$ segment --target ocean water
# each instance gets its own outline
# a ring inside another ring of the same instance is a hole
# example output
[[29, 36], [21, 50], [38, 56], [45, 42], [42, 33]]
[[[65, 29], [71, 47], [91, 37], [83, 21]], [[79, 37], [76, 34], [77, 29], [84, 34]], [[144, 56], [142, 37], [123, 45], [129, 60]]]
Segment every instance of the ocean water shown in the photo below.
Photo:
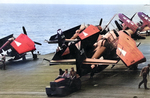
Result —
[[[45, 39], [49, 39], [51, 35], [56, 34], [57, 30], [60, 29], [63, 31], [83, 23], [88, 24], [98, 25], [101, 18], [103, 18], [103, 20], [102, 27], [106, 25], [115, 14], [122, 13], [131, 18], [133, 14], [137, 12], [143, 12], [147, 14], [148, 15], [150, 15], [150, 6], [138, 5], [65, 5], [35, 4], [0, 4], [0, 38], [4, 37], [10, 34], [14, 34], [15, 38], [16, 37], [21, 33], [23, 33], [22, 26], [25, 26], [27, 32], [29, 37], [34, 41], [36, 41], [42, 43], [42, 46], [40, 46], [36, 45], [37, 51], [38, 51], [42, 54], [46, 54], [48, 53], [55, 52], [55, 50], [57, 46], [57, 44], [48, 44], [44, 42]], [[111, 29], [115, 28], [113, 24], [115, 24], [113, 20], [110, 26]], [[136, 15], [133, 21], [138, 21], [138, 17]]]

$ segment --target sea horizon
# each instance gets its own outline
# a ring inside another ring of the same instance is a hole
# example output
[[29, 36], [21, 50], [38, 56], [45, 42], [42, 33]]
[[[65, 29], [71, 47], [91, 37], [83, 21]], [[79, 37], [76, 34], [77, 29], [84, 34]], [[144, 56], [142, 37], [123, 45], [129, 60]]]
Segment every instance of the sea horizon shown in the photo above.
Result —
[[[64, 31], [71, 28], [81, 24], [87, 24], [98, 25], [101, 18], [103, 18], [102, 28], [103, 27], [110, 21], [110, 20], [115, 14], [122, 13], [129, 17], [130, 17], [137, 12], [143, 12], [148, 15], [150, 14], [149, 11], [150, 6], [138, 5], [98, 5], [88, 5], [80, 4], [82, 5], [76, 4], [19, 4], [1, 3], [0, 10], [0, 30], [1, 34], [0, 38], [2, 38], [9, 35], [10, 34], [14, 34], [15, 38], [16, 37], [21, 33], [23, 33], [22, 26], [24, 26], [25, 27], [29, 37], [34, 41], [36, 41], [42, 43], [42, 46], [40, 46], [36, 45], [37, 51], [38, 51], [42, 54], [46, 54], [50, 53], [55, 52], [56, 48], [57, 48], [57, 44], [49, 44], [44, 42], [45, 39], [49, 41], [50, 36], [56, 34], [56, 33], [58, 29], [62, 29], [62, 31]], [[113, 20], [111, 25], [110, 26], [112, 30], [114, 25], [114, 20]], [[134, 20], [136, 21], [138, 17], [136, 16]]]

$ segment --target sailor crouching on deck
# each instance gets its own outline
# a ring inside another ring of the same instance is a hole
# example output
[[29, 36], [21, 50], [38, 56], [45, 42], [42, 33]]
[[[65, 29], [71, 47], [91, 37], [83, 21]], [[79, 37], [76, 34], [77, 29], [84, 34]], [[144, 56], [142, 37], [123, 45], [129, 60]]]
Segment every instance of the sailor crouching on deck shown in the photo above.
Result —
[[147, 75], [149, 75], [149, 72], [150, 64], [149, 64], [143, 68], [142, 69], [140, 73], [140, 76], [144, 77], [143, 78], [143, 80], [139, 83], [138, 88], [140, 88], [140, 87], [144, 82], [144, 88], [146, 89], [150, 89], [148, 88], [147, 87]]
[[68, 69], [65, 69], [65, 71], [63, 75], [62, 76], [62, 77], [67, 78], [71, 77], [70, 76], [68, 72]]
[[72, 80], [76, 78], [79, 78], [80, 77], [76, 72], [74, 69], [74, 67], [72, 67], [70, 73], [70, 79]]

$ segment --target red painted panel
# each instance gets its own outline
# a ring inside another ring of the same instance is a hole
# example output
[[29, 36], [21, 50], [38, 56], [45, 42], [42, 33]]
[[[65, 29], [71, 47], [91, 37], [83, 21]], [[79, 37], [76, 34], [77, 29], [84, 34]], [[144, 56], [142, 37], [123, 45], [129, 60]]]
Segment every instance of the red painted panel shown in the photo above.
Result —
[[95, 34], [100, 31], [96, 26], [91, 25], [89, 26], [83, 31], [79, 34], [79, 36], [81, 39], [82, 40], [89, 37], [90, 36]]
[[134, 64], [138, 64], [142, 62], [145, 62], [146, 60], [144, 56], [141, 51], [137, 48], [135, 41], [129, 36], [122, 31], [119, 32], [119, 37], [118, 41], [117, 50], [116, 49], [117, 54], [124, 62], [127, 66], [130, 66]]
[[34, 50], [36, 50], [35, 45], [35, 44], [28, 36], [24, 34], [20, 34], [11, 44], [11, 45], [19, 54]]

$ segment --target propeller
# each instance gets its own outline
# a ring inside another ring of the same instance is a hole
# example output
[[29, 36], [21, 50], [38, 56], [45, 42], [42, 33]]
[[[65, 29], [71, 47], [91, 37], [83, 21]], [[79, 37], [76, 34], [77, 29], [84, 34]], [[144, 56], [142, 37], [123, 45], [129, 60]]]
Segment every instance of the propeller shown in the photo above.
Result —
[[132, 21], [132, 20], [137, 13], [135, 13], [131, 18], [130, 20]]
[[[33, 49], [31, 52], [34, 60], [37, 59], [37, 54], [32, 53], [35, 51]], [[22, 30], [23, 28], [23, 32], [26, 36], [27, 34], [25, 27], [23, 25]], [[43, 45], [41, 43], [33, 41], [34, 43], [38, 45]]]
[[115, 20], [115, 23], [119, 31], [123, 29], [124, 28], [120, 25], [122, 24], [117, 23], [119, 22]]
[[119, 20], [122, 24], [124, 22], [119, 19]]
[[[26, 36], [27, 34], [26, 30], [24, 26], [22, 26], [23, 32]], [[38, 45], [43, 45], [41, 43], [33, 41], [34, 43]]]

